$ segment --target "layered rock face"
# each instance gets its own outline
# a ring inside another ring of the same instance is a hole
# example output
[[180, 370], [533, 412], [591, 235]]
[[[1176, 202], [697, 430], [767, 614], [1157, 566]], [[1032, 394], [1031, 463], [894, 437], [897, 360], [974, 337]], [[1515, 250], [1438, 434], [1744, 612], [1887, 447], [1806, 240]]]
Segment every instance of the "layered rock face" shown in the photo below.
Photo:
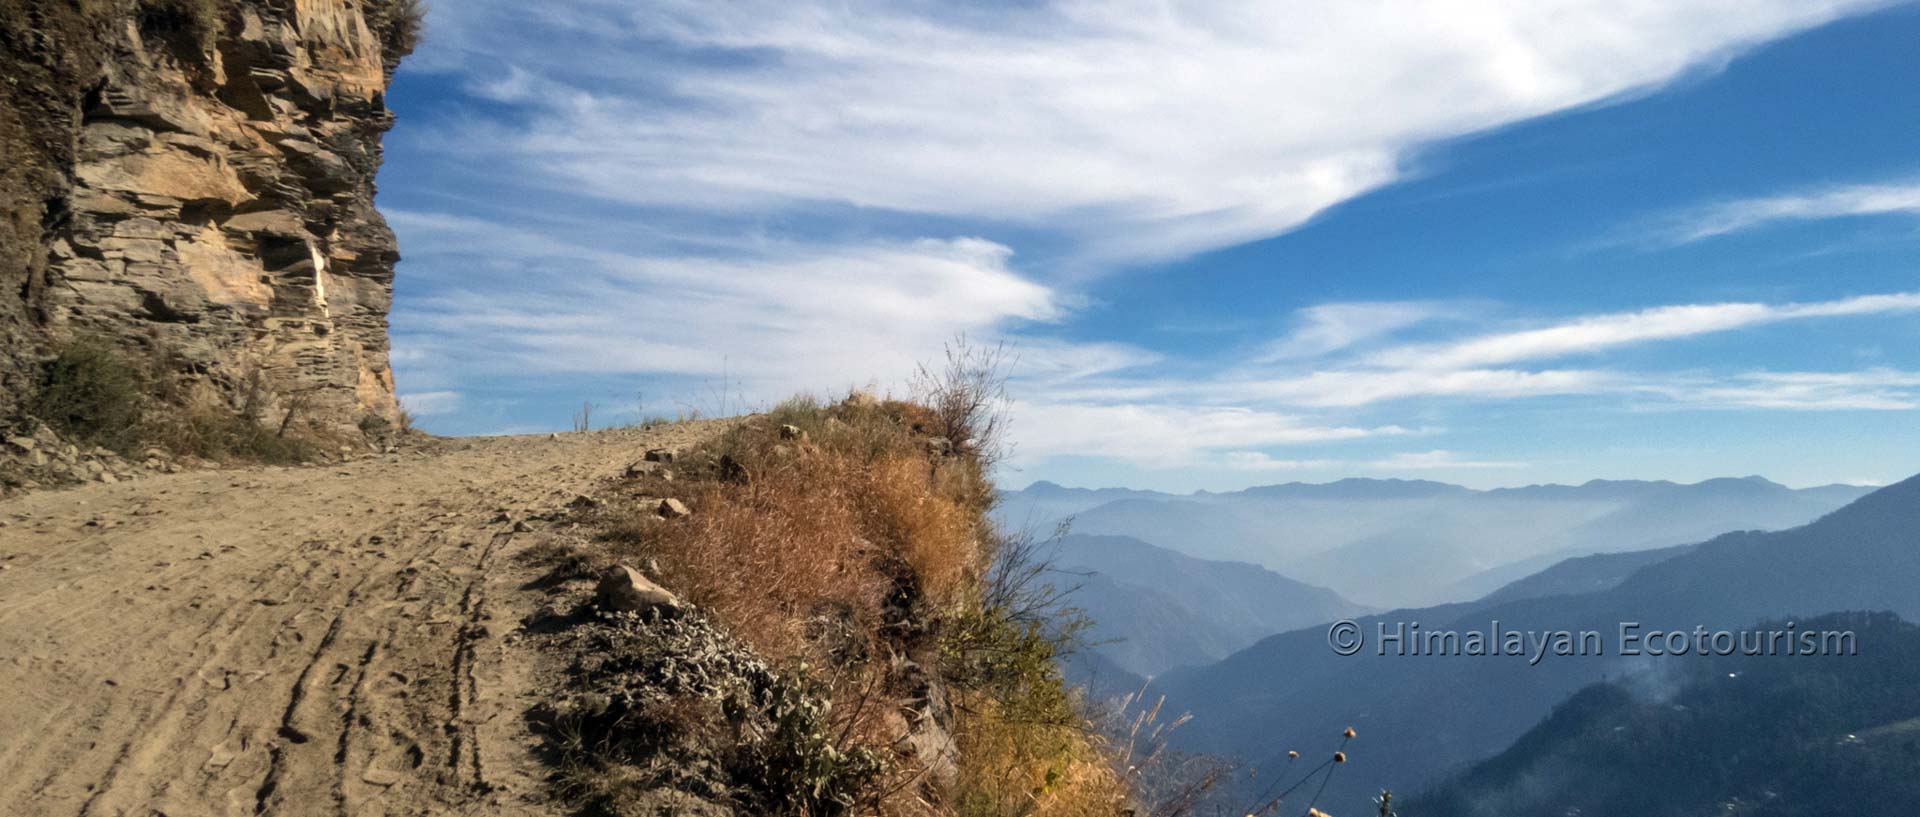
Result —
[[397, 245], [372, 202], [382, 134], [393, 122], [382, 97], [401, 49], [392, 41], [392, 0], [121, 0], [90, 11], [5, 7], [7, 64], [29, 82], [7, 89], [11, 120], [0, 125], [10, 155], [19, 141], [24, 167], [8, 170], [0, 201], [13, 215], [0, 239], [7, 286], [0, 308], [10, 393], [23, 376], [20, 361], [79, 336], [107, 336], [132, 349], [166, 354], [176, 368], [232, 394], [243, 390], [309, 422], [344, 427], [369, 414], [392, 417], [396, 410], [386, 331]]

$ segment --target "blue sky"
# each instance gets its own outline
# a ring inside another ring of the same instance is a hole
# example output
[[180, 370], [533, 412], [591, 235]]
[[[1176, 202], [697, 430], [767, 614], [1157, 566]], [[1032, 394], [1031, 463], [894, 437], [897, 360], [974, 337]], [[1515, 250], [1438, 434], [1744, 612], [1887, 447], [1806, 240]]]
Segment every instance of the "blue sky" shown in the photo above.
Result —
[[868, 4], [856, 2], [535, 4], [477, 0], [433, 7], [425, 46], [397, 75], [379, 202], [402, 242], [393, 331], [399, 388], [427, 430], [459, 434], [563, 429], [583, 401], [606, 423], [657, 413], [753, 410], [797, 391], [893, 390], [955, 334], [1016, 347], [1013, 472], [1002, 478], [1185, 490], [1356, 476], [1420, 477], [1477, 485], [1760, 474], [1791, 484], [1895, 481], [1920, 465], [1920, 48], [1920, 8], [1878, 2], [1553, 2], [1412, 7], [1353, 3], [1181, 3]]

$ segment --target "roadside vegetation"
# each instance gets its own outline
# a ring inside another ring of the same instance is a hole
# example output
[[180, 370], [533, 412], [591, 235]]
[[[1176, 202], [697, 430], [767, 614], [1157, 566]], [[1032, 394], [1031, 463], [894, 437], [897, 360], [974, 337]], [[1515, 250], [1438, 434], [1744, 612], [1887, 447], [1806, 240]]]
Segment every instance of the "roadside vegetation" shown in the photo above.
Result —
[[[1162, 814], [1135, 802], [1124, 752], [1091, 724], [1056, 663], [1081, 628], [1045, 575], [1044, 549], [1032, 538], [997, 531], [986, 516], [996, 497], [986, 469], [1003, 454], [1005, 354], [960, 344], [940, 367], [923, 372], [909, 400], [881, 399], [859, 392], [835, 403], [800, 395], [745, 421], [701, 449], [653, 457], [612, 489], [625, 497], [596, 502], [589, 515], [599, 539], [589, 548], [540, 554], [559, 577], [592, 575], [612, 564], [634, 566], [687, 603], [685, 613], [634, 618], [603, 614], [572, 626], [570, 688], [550, 714], [559, 788], [585, 813], [794, 814], [960, 815], [967, 816]], [[663, 513], [661, 496], [685, 503], [688, 514]]]
[[[171, 457], [226, 462], [295, 463], [314, 459], [326, 445], [342, 443], [304, 423], [305, 402], [300, 396], [275, 393], [258, 365], [245, 365], [220, 387], [182, 374], [184, 366], [163, 351], [132, 351], [98, 337], [81, 337], [63, 347], [41, 364], [32, 392], [26, 396], [19, 414], [7, 422], [12, 434], [30, 435], [43, 426], [64, 442], [85, 449], [102, 448], [129, 458], [144, 458], [143, 452], [159, 450]], [[378, 417], [363, 423], [362, 433], [405, 433], [405, 417], [399, 423]]]

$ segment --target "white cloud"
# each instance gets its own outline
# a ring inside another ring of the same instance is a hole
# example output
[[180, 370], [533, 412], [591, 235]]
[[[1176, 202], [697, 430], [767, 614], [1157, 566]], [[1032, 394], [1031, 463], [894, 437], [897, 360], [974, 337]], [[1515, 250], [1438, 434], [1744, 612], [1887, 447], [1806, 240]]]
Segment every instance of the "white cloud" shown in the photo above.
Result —
[[1373, 359], [1379, 365], [1417, 369], [1458, 369], [1561, 357], [1647, 342], [1677, 339], [1791, 320], [1920, 311], [1920, 291], [1856, 297], [1834, 301], [1772, 305], [1757, 303], [1732, 303], [1665, 306], [1633, 312], [1589, 316], [1538, 329], [1492, 334], [1444, 344], [1405, 347], [1384, 351]]
[[[497, 223], [401, 210], [389, 218], [413, 238], [408, 254], [421, 260], [420, 275], [433, 276], [432, 294], [403, 301], [393, 316], [399, 345], [412, 350], [402, 360], [414, 369], [459, 368], [477, 375], [585, 373], [728, 379], [717, 387], [763, 404], [800, 389], [838, 388], [878, 377], [902, 378], [958, 333], [992, 331], [1010, 322], [1050, 321], [1062, 314], [1052, 291], [1008, 268], [1009, 249], [978, 238], [757, 246], [728, 257], [663, 255], [585, 247]], [[1042, 344], [1035, 353], [1060, 365], [1096, 369], [1129, 364], [1138, 354], [1118, 345], [1057, 348]]]
[[1619, 375], [1597, 370], [1562, 370], [1476, 369], [1458, 370], [1406, 368], [1402, 369], [1322, 370], [1299, 376], [1286, 376], [1220, 384], [1212, 390], [1220, 394], [1235, 393], [1283, 404], [1324, 408], [1355, 407], [1386, 401], [1422, 397], [1455, 397], [1489, 399], [1507, 399], [1576, 394], [1590, 394], [1609, 390], [1618, 386]]
[[1343, 350], [1361, 343], [1381, 338], [1410, 327], [1444, 317], [1458, 317], [1458, 310], [1441, 304], [1421, 302], [1342, 302], [1318, 305], [1299, 310], [1295, 318], [1297, 324], [1288, 335], [1270, 344], [1259, 362], [1317, 357]]
[[1732, 201], [1698, 209], [1682, 215], [1669, 231], [1671, 242], [1685, 243], [1783, 222], [1816, 220], [1845, 217], [1895, 214], [1920, 215], [1920, 183], [1853, 185]]
[[1899, 411], [1920, 408], [1920, 373], [1883, 369], [1856, 372], [1751, 372], [1704, 382], [1697, 379], [1680, 379], [1676, 382], [1647, 384], [1645, 390], [1667, 397], [1680, 406], [1704, 408], [1746, 408], [1812, 411], [1849, 410]]
[[1007, 350], [1016, 377], [1049, 389], [1070, 388], [1073, 381], [1152, 366], [1166, 360], [1163, 355], [1128, 344], [1104, 342], [1073, 342], [1047, 339], [1023, 338], [1010, 344]]
[[1165, 257], [1237, 243], [1290, 229], [1322, 209], [1401, 176], [1401, 155], [1416, 146], [1654, 86], [1740, 49], [1874, 5], [1874, 0], [1545, 1], [1436, 4], [1197, 2], [1067, 0], [1000, 6], [990, 13], [945, 5], [805, 0], [526, 3], [509, 0], [471, 0], [436, 7], [420, 67], [500, 77], [473, 85], [483, 95], [530, 108], [519, 124], [484, 130], [463, 122], [456, 149], [533, 173], [527, 182], [599, 198], [686, 210], [741, 213], [828, 202], [891, 211], [1031, 225], [1074, 235], [1085, 253], [1111, 259]]
[[412, 414], [425, 417], [449, 414], [459, 409], [464, 398], [460, 392], [447, 390], [408, 393], [401, 395], [399, 399], [402, 406]]
[[1526, 467], [1527, 463], [1510, 461], [1477, 460], [1464, 457], [1452, 451], [1438, 449], [1422, 452], [1405, 452], [1383, 459], [1373, 461], [1367, 465], [1376, 470], [1399, 471], [1441, 470], [1450, 469], [1509, 469]]
[[1265, 452], [1253, 451], [1231, 451], [1221, 455], [1220, 466], [1229, 470], [1255, 472], [1275, 472], [1321, 470], [1335, 469], [1347, 464], [1343, 460], [1331, 459], [1307, 459], [1277, 458]]
[[[1786, 320], [1920, 309], [1920, 292], [1807, 304], [1705, 304], [1578, 318], [1550, 326], [1410, 345], [1401, 335], [1461, 330], [1456, 308], [1426, 302], [1329, 303], [1298, 312], [1293, 329], [1243, 366], [1224, 372], [1128, 343], [1078, 340], [1059, 324], [1084, 305], [1061, 281], [1014, 265], [1011, 236], [1038, 236], [1049, 257], [1112, 263], [1169, 257], [1277, 234], [1344, 200], [1403, 176], [1402, 157], [1420, 145], [1635, 91], [1874, 2], [1596, 0], [1449, 4], [1194, 2], [1057, 0], [979, 11], [963, 5], [792, 0], [534, 3], [465, 0], [434, 7], [431, 36], [408, 70], [453, 71], [489, 106], [486, 120], [419, 122], [395, 136], [444, 147], [459, 173], [431, 174], [442, 185], [470, 173], [478, 188], [429, 191], [462, 204], [462, 215], [418, 209], [389, 212], [409, 261], [402, 273], [425, 294], [403, 298], [394, 316], [397, 363], [430, 406], [469, 379], [612, 375], [708, 380], [762, 404], [787, 394], [904, 376], [957, 333], [1016, 341], [1022, 360], [1015, 424], [1022, 459], [1085, 454], [1151, 467], [1222, 463], [1270, 471], [1333, 462], [1257, 451], [1423, 433], [1358, 410], [1429, 395], [1472, 401], [1583, 394], [1772, 408], [1906, 403], [1914, 390], [1898, 383], [1786, 382], [1736, 374], [1700, 381], [1583, 366], [1537, 368], [1539, 361]], [[1504, 467], [1436, 450], [1357, 463], [1375, 469]]]
[[1412, 471], [1509, 469], [1527, 468], [1528, 463], [1512, 461], [1478, 460], [1448, 450], [1437, 449], [1421, 452], [1403, 452], [1383, 458], [1364, 460], [1277, 458], [1263, 452], [1253, 451], [1230, 451], [1221, 457], [1220, 466], [1231, 470], [1258, 472], [1315, 471], [1337, 471], [1343, 473], [1402, 473]]
[[1134, 403], [1105, 405], [1022, 401], [1012, 407], [1018, 459], [1033, 460], [1060, 455], [1103, 457], [1158, 468], [1193, 465], [1209, 460], [1210, 452], [1409, 435], [1417, 432], [1397, 426], [1321, 425], [1288, 414], [1246, 408]]

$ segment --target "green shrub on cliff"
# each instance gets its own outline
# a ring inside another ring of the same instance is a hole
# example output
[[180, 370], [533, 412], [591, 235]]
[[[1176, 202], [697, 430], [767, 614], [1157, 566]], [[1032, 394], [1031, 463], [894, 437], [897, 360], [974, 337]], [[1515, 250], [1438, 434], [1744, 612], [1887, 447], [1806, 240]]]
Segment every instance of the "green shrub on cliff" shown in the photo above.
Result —
[[149, 385], [142, 372], [105, 341], [88, 338], [70, 344], [43, 365], [38, 388], [28, 402], [27, 412], [75, 443], [101, 446], [125, 452], [138, 445]]
[[151, 446], [176, 454], [219, 460], [278, 463], [300, 462], [313, 456], [314, 444], [290, 428], [302, 403], [293, 399], [277, 423], [268, 424], [260, 413], [270, 396], [260, 376], [247, 377], [240, 409], [211, 387], [188, 387], [179, 382], [160, 356], [143, 358], [131, 355], [104, 338], [82, 337], [62, 347], [42, 365], [36, 387], [23, 406], [26, 416], [15, 424], [43, 423], [74, 444], [108, 448], [126, 455]]

